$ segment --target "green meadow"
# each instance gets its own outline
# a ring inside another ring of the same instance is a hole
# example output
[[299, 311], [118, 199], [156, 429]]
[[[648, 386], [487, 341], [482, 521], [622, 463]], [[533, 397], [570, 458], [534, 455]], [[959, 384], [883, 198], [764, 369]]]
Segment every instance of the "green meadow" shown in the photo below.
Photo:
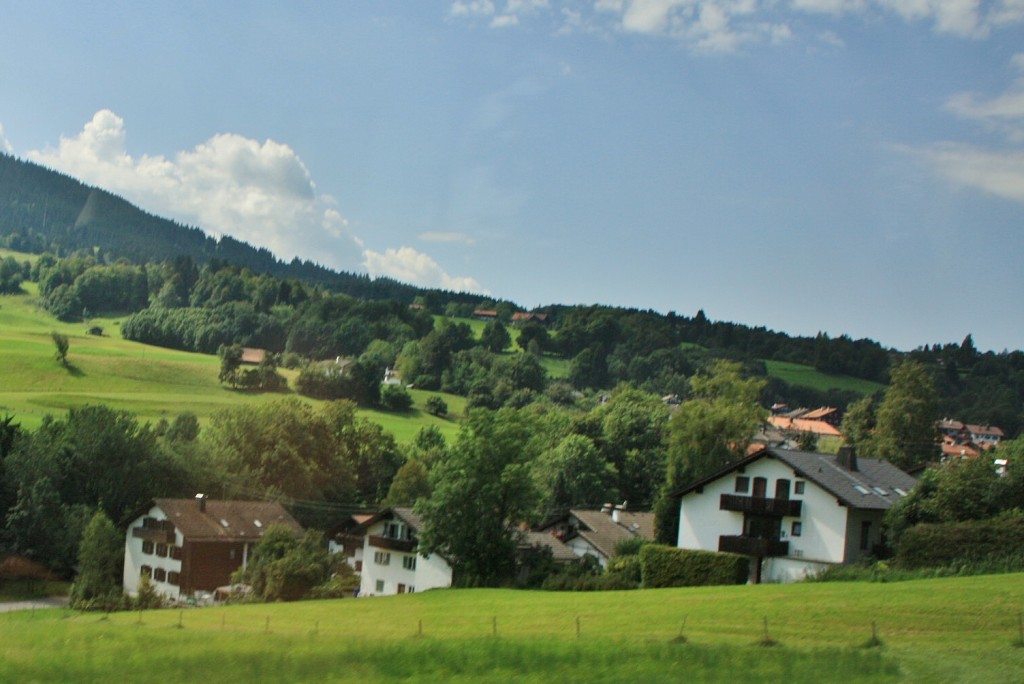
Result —
[[807, 387], [821, 391], [832, 389], [846, 390], [856, 392], [862, 395], [871, 395], [878, 391], [885, 389], [886, 385], [868, 380], [842, 375], [827, 374], [817, 370], [812, 366], [780, 361], [764, 360], [768, 375], [783, 380], [791, 385]]
[[[498, 590], [442, 590], [392, 597], [98, 615], [52, 610], [0, 615], [0, 681], [167, 681], [200, 676], [211, 681], [548, 681], [845, 682], [1012, 682], [1024, 680], [1024, 648], [1020, 648], [1020, 612], [1024, 603], [1024, 574], [885, 583], [821, 583], [587, 593]], [[881, 646], [865, 647], [875, 623]]]
[[[217, 381], [220, 361], [217, 356], [175, 351], [121, 339], [119, 318], [94, 318], [85, 323], [62, 323], [34, 304], [37, 291], [34, 283], [24, 283], [25, 294], [0, 297], [0, 415], [13, 414], [23, 427], [34, 430], [46, 415], [89, 404], [103, 404], [135, 413], [141, 420], [155, 421], [188, 411], [196, 414], [204, 424], [215, 411], [227, 407], [277, 401], [282, 394], [256, 394], [231, 390]], [[455, 419], [440, 419], [418, 410], [432, 393], [412, 389], [415, 405], [412, 411], [400, 413], [363, 409], [360, 414], [383, 425], [401, 441], [410, 441], [423, 426], [436, 425], [449, 438], [458, 431]], [[67, 369], [54, 359], [53, 330], [69, 336], [70, 344]], [[452, 415], [461, 415], [465, 409], [465, 398], [442, 394]], [[103, 337], [86, 334], [92, 325], [103, 328]], [[282, 369], [281, 373], [293, 381], [297, 373]], [[316, 405], [314, 400], [302, 399]]]

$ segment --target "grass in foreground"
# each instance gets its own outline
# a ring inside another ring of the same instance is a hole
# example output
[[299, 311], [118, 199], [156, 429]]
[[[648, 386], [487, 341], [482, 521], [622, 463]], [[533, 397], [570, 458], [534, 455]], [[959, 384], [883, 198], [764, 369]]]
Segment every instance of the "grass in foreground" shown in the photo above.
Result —
[[[594, 593], [557, 593], [498, 590], [443, 590], [397, 597], [115, 614], [108, 617], [48, 611], [0, 617], [0, 680], [153, 681], [198, 672], [213, 680], [252, 678], [262, 681], [440, 681], [753, 681], [828, 682], [832, 681], [1005, 682], [1024, 680], [1024, 648], [1017, 648], [1019, 614], [1024, 603], [1024, 574], [913, 581], [895, 584], [843, 583], [701, 588]], [[760, 647], [766, 617], [775, 648]], [[872, 633], [874, 621], [882, 647], [862, 648]], [[677, 639], [685, 619], [685, 644]]]

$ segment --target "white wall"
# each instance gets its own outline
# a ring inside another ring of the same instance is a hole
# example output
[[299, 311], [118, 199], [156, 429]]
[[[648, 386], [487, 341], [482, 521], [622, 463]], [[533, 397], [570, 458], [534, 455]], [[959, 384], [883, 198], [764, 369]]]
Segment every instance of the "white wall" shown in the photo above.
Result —
[[[690, 492], [680, 500], [680, 520], [677, 544], [680, 548], [718, 551], [719, 535], [741, 535], [743, 531], [743, 512], [720, 510], [720, 497], [723, 493], [750, 496], [755, 476], [767, 479], [766, 497], [774, 497], [777, 479], [790, 480], [790, 499], [802, 501], [800, 517], [788, 516], [782, 518], [782, 540], [789, 542], [789, 564], [774, 558], [771, 567], [778, 567], [779, 580], [763, 574], [768, 581], [785, 581], [808, 569], [824, 567], [820, 564], [843, 562], [846, 554], [847, 508], [838, 504], [835, 497], [811, 481], [798, 477], [790, 467], [779, 460], [766, 456], [746, 467], [743, 473], [734, 471], [704, 486], [702, 493]], [[736, 476], [749, 477], [751, 489], [744, 493], [735, 492]], [[801, 522], [801, 536], [792, 536], [792, 522]], [[795, 494], [796, 482], [804, 482], [804, 494]]]
[[[451, 586], [452, 576], [451, 569], [447, 562], [437, 554], [433, 554], [428, 558], [419, 554], [377, 548], [370, 544], [370, 536], [383, 536], [386, 523], [391, 521], [381, 521], [371, 526], [366, 533], [362, 555], [363, 562], [360, 577], [360, 596], [397, 595], [399, 583], [405, 585], [407, 591], [423, 591], [434, 588]], [[390, 553], [390, 559], [387, 565], [378, 564], [374, 559], [377, 552]], [[409, 556], [417, 558], [415, 570], [408, 570], [403, 565], [403, 558]], [[383, 581], [384, 585], [382, 591], [377, 589], [377, 581]]]
[[[132, 529], [143, 527], [143, 518], [148, 517], [164, 521], [167, 517], [158, 506], [154, 506], [146, 513], [131, 522], [126, 533], [123, 573], [123, 591], [131, 597], [137, 596], [140, 579], [141, 567], [145, 565], [154, 569], [161, 568], [168, 572], [181, 572], [181, 560], [171, 558], [169, 553], [167, 557], [159, 557], [156, 553], [146, 554], [142, 551], [143, 540], [132, 535]], [[179, 586], [164, 582], [158, 582], [151, 575], [151, 583], [156, 592], [171, 600], [178, 600], [180, 596]], [[180, 531], [175, 530], [175, 545], [180, 548], [183, 544], [183, 537]]]

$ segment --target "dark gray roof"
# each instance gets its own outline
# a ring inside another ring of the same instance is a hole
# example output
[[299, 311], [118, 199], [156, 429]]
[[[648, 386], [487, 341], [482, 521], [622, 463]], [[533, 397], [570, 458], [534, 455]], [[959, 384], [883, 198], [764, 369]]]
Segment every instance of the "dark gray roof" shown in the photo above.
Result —
[[676, 499], [709, 483], [764, 458], [774, 458], [786, 464], [800, 477], [807, 479], [833, 495], [843, 504], [852, 508], [880, 510], [886, 510], [902, 497], [896, 489], [908, 492], [918, 483], [916, 479], [885, 460], [856, 456], [857, 470], [850, 470], [837, 463], [837, 455], [779, 449], [764, 449], [727, 467], [716, 473], [674, 492]]
[[900, 488], [905, 494], [917, 484], [916, 479], [885, 460], [857, 456], [857, 470], [849, 470], [838, 464], [836, 455], [776, 449], [769, 449], [768, 454], [787, 464], [801, 476], [815, 483], [834, 495], [848, 507], [863, 509], [886, 510], [902, 497], [895, 489]]

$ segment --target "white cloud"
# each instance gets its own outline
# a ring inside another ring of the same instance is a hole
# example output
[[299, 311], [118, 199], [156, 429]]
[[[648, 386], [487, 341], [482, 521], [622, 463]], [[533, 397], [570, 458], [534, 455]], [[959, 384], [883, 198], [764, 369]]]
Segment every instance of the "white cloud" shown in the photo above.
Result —
[[495, 8], [494, 3], [490, 0], [456, 0], [451, 4], [450, 12], [452, 16], [461, 17], [469, 17], [492, 16], [495, 12]]
[[429, 256], [407, 246], [398, 249], [388, 248], [383, 254], [369, 249], [364, 251], [364, 265], [372, 277], [385, 276], [401, 281], [425, 287], [464, 292], [474, 292], [491, 294], [474, 279], [469, 277], [452, 277], [435, 261]]
[[952, 143], [939, 143], [918, 152], [934, 170], [953, 184], [972, 188], [1019, 203], [1024, 203], [1024, 150], [1006, 151], [992, 151], [984, 150], [968, 145]]
[[2, 124], [0, 124], [0, 150], [8, 154], [13, 154], [13, 148], [5, 136]]
[[1009, 146], [993, 151], [967, 144], [948, 142], [934, 144], [919, 150], [910, 150], [923, 158], [935, 172], [954, 184], [975, 189], [1016, 202], [1024, 203], [1024, 138], [1024, 52], [1013, 56], [1012, 65], [1022, 73], [1002, 94], [986, 99], [971, 93], [960, 93], [950, 98], [944, 107], [949, 111], [966, 119], [977, 121], [1007, 137]]
[[465, 233], [459, 232], [449, 232], [430, 231], [419, 234], [419, 239], [429, 242], [464, 244], [470, 246], [476, 244], [476, 238]]
[[126, 133], [123, 119], [110, 110], [101, 110], [73, 137], [61, 137], [59, 148], [29, 151], [28, 158], [115, 193], [154, 213], [197, 226], [215, 235], [227, 235], [269, 249], [286, 260], [296, 255], [338, 268], [357, 268], [361, 242], [350, 234], [346, 223], [329, 196], [318, 195], [307, 168], [291, 147], [269, 140], [262, 143], [235, 134], [218, 134], [193, 149], [176, 154], [172, 160], [161, 156], [132, 157], [125, 149]]
[[[988, 36], [993, 30], [1024, 23], [1024, 0], [587, 0], [506, 0], [500, 13], [493, 0], [454, 0], [449, 8], [452, 16], [470, 19], [489, 18], [491, 27], [512, 27], [546, 16], [557, 25], [555, 34], [581, 32], [605, 36], [613, 32], [667, 37], [702, 51], [732, 52], [742, 45], [750, 43], [783, 44], [792, 38], [793, 18], [815, 16], [823, 23], [859, 14], [872, 23], [894, 17], [909, 23], [930, 24], [934, 32], [978, 39]], [[821, 35], [829, 26], [817, 26], [808, 35]]]
[[502, 14], [494, 17], [489, 26], [496, 28], [500, 28], [517, 26], [519, 24], [519, 20], [517, 16], [513, 14]]
[[1011, 63], [1022, 73], [1002, 94], [986, 99], [980, 98], [973, 93], [959, 93], [950, 98], [946, 103], [946, 109], [961, 117], [981, 122], [992, 128], [1005, 134], [1012, 142], [1024, 143], [1024, 52], [1014, 56]]

